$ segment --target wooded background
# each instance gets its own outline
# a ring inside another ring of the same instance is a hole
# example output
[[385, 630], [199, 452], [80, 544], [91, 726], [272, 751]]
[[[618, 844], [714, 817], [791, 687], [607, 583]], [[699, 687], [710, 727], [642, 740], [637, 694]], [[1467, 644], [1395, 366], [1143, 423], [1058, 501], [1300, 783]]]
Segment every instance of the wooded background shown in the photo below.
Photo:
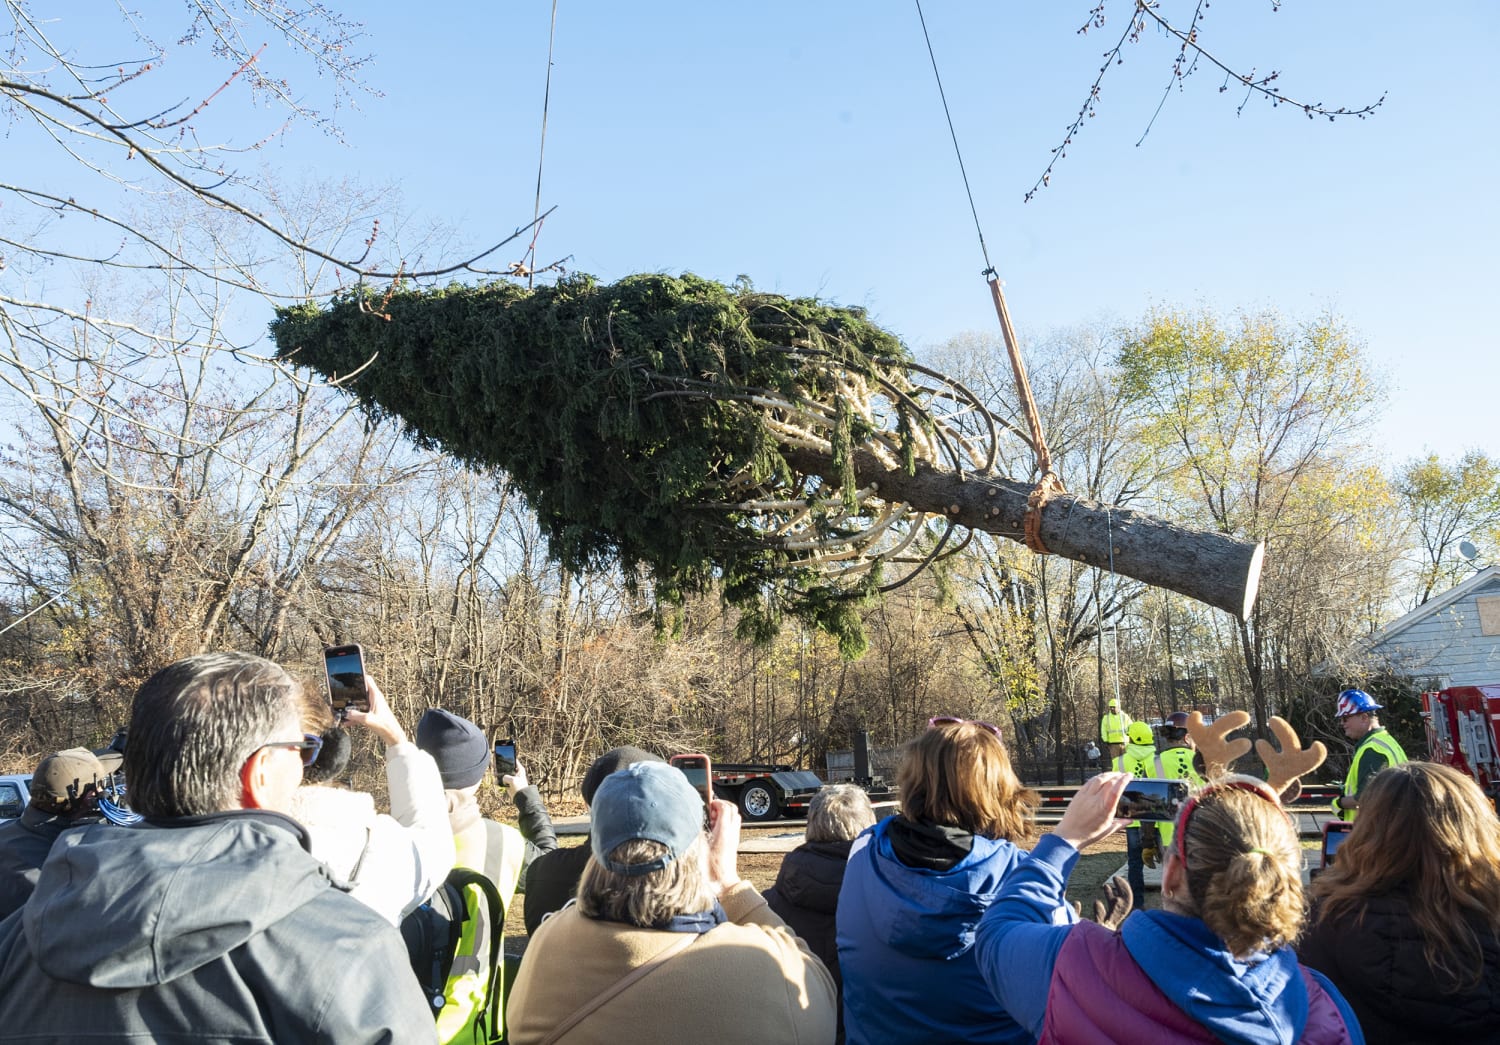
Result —
[[[420, 270], [405, 258], [462, 258], [452, 233], [403, 223], [399, 193], [346, 183], [288, 183], [182, 131], [205, 112], [219, 73], [184, 92], [160, 75], [141, 25], [122, 22], [136, 61], [76, 53], [63, 28], [45, 34], [24, 0], [4, 0], [12, 46], [0, 74], [0, 104], [10, 121], [9, 154], [30, 159], [0, 190], [7, 207], [0, 272], [0, 768], [23, 771], [59, 746], [103, 744], [126, 721], [131, 692], [149, 673], [181, 656], [226, 646], [268, 656], [321, 687], [320, 646], [355, 640], [408, 725], [426, 706], [443, 706], [517, 739], [523, 760], [543, 787], [568, 788], [596, 752], [619, 743], [816, 767], [861, 728], [881, 747], [907, 740], [935, 713], [1001, 722], [1018, 758], [1037, 765], [1076, 761], [1110, 695], [1141, 719], [1202, 702], [1288, 717], [1308, 736], [1333, 736], [1330, 695], [1359, 678], [1340, 661], [1352, 641], [1468, 575], [1460, 538], [1493, 550], [1500, 535], [1500, 465], [1482, 453], [1386, 466], [1366, 435], [1383, 393], [1339, 317], [1151, 309], [1133, 323], [1026, 332], [1027, 364], [1056, 464], [1069, 492], [1267, 544], [1260, 599], [1246, 622], [1095, 568], [1044, 556], [980, 533], [958, 556], [862, 612], [871, 651], [849, 662], [826, 635], [792, 624], [763, 646], [735, 639], [733, 618], [712, 595], [688, 601], [680, 637], [660, 636], [648, 594], [632, 595], [618, 572], [566, 573], [551, 563], [535, 519], [501, 474], [478, 474], [412, 446], [394, 426], [362, 417], [343, 394], [270, 357], [264, 332], [274, 305], [319, 298], [348, 283], [490, 278], [481, 255]], [[208, 36], [233, 92], [323, 125], [267, 62], [299, 61], [340, 99], [364, 90], [357, 26], [320, 7], [294, 26], [265, 23], [291, 56], [262, 56], [242, 43], [258, 9], [207, 2], [162, 38]], [[993, 412], [1022, 428], [999, 335], [965, 332], [916, 356], [974, 389]], [[1412, 680], [1377, 680], [1399, 723], [1410, 727]], [[1034, 480], [1029, 450], [1002, 446], [1001, 472]]]

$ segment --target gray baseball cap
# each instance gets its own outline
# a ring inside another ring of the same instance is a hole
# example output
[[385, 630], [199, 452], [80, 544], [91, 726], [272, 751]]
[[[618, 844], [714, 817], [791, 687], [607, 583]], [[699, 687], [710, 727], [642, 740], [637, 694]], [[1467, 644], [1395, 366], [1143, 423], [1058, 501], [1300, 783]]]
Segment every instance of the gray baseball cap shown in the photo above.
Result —
[[[640, 762], [609, 775], [600, 784], [591, 807], [592, 822], [590, 838], [594, 856], [606, 868], [621, 875], [637, 876], [663, 869], [679, 858], [702, 835], [704, 810], [702, 799], [679, 769], [663, 762]], [[619, 846], [634, 839], [650, 840], [666, 846], [668, 851], [654, 860], [640, 864], [623, 864], [609, 860], [609, 854]]]

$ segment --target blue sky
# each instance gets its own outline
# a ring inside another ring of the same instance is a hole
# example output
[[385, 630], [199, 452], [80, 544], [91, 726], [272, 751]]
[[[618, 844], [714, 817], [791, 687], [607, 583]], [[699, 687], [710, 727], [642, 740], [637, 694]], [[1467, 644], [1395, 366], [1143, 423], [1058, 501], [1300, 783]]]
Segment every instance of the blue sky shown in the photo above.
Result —
[[[1253, 98], [1237, 115], [1242, 92], [1217, 90], [1224, 77], [1204, 68], [1171, 93], [1142, 142], [1168, 81], [1175, 47], [1151, 28], [1106, 77], [1099, 109], [1036, 199], [1022, 202], [1075, 114], [1132, 5], [1109, 0], [1105, 27], [1078, 36], [1092, 2], [927, 2], [924, 7], [987, 242], [1024, 339], [1077, 323], [1136, 320], [1152, 305], [1279, 309], [1295, 320], [1333, 310], [1353, 328], [1390, 390], [1372, 440], [1391, 462], [1431, 449], [1450, 457], [1472, 446], [1500, 454], [1491, 430], [1500, 353], [1494, 318], [1500, 214], [1496, 191], [1500, 32], [1492, 3], [1447, 1], [1418, 8], [1390, 1], [1224, 0], [1208, 8], [1203, 44], [1237, 68], [1281, 71], [1280, 87], [1296, 99], [1355, 107], [1387, 95], [1372, 118], [1328, 123]], [[918, 348], [971, 329], [997, 333], [975, 232], [912, 2], [560, 2], [541, 204], [558, 208], [542, 233], [537, 255], [610, 280], [638, 271], [691, 271], [727, 281], [744, 272], [761, 288], [860, 306]], [[343, 144], [295, 126], [265, 147], [263, 158], [286, 174], [353, 174], [372, 184], [393, 184], [424, 218], [458, 226], [469, 243], [495, 239], [532, 217], [550, 5], [546, 0], [497, 3], [360, 4], [373, 94], [341, 114]], [[244, 108], [219, 125], [221, 136], [253, 142], [280, 124], [278, 114]], [[306, 74], [294, 84], [316, 105], [326, 85]], [[1191, 4], [1164, 0], [1162, 11], [1186, 25]]]

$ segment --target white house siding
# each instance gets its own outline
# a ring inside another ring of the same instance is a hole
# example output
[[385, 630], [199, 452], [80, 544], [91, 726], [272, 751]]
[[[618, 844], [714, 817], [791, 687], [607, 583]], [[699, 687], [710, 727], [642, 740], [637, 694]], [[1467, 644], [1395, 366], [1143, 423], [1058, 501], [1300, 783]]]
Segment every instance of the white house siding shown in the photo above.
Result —
[[1366, 656], [1369, 661], [1386, 664], [1399, 673], [1411, 675], [1419, 682], [1430, 681], [1440, 687], [1500, 683], [1500, 635], [1482, 634], [1477, 599], [1500, 596], [1500, 577], [1492, 576], [1488, 578], [1473, 578], [1479, 583], [1444, 605], [1441, 597], [1403, 617], [1372, 638]]

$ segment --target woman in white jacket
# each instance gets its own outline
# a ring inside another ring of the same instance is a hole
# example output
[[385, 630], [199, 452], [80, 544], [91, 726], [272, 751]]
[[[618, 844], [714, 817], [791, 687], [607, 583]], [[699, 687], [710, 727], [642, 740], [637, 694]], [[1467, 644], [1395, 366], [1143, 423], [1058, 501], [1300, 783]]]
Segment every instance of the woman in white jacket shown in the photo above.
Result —
[[366, 675], [372, 709], [367, 713], [349, 709], [346, 721], [364, 726], [385, 742], [391, 814], [377, 812], [373, 795], [327, 784], [343, 772], [349, 757], [349, 738], [314, 691], [304, 703], [304, 729], [324, 735], [324, 747], [295, 796], [291, 813], [310, 833], [312, 854], [359, 900], [395, 925], [431, 895], [455, 864], [455, 849], [443, 783], [433, 758], [410, 741], [375, 681]]

